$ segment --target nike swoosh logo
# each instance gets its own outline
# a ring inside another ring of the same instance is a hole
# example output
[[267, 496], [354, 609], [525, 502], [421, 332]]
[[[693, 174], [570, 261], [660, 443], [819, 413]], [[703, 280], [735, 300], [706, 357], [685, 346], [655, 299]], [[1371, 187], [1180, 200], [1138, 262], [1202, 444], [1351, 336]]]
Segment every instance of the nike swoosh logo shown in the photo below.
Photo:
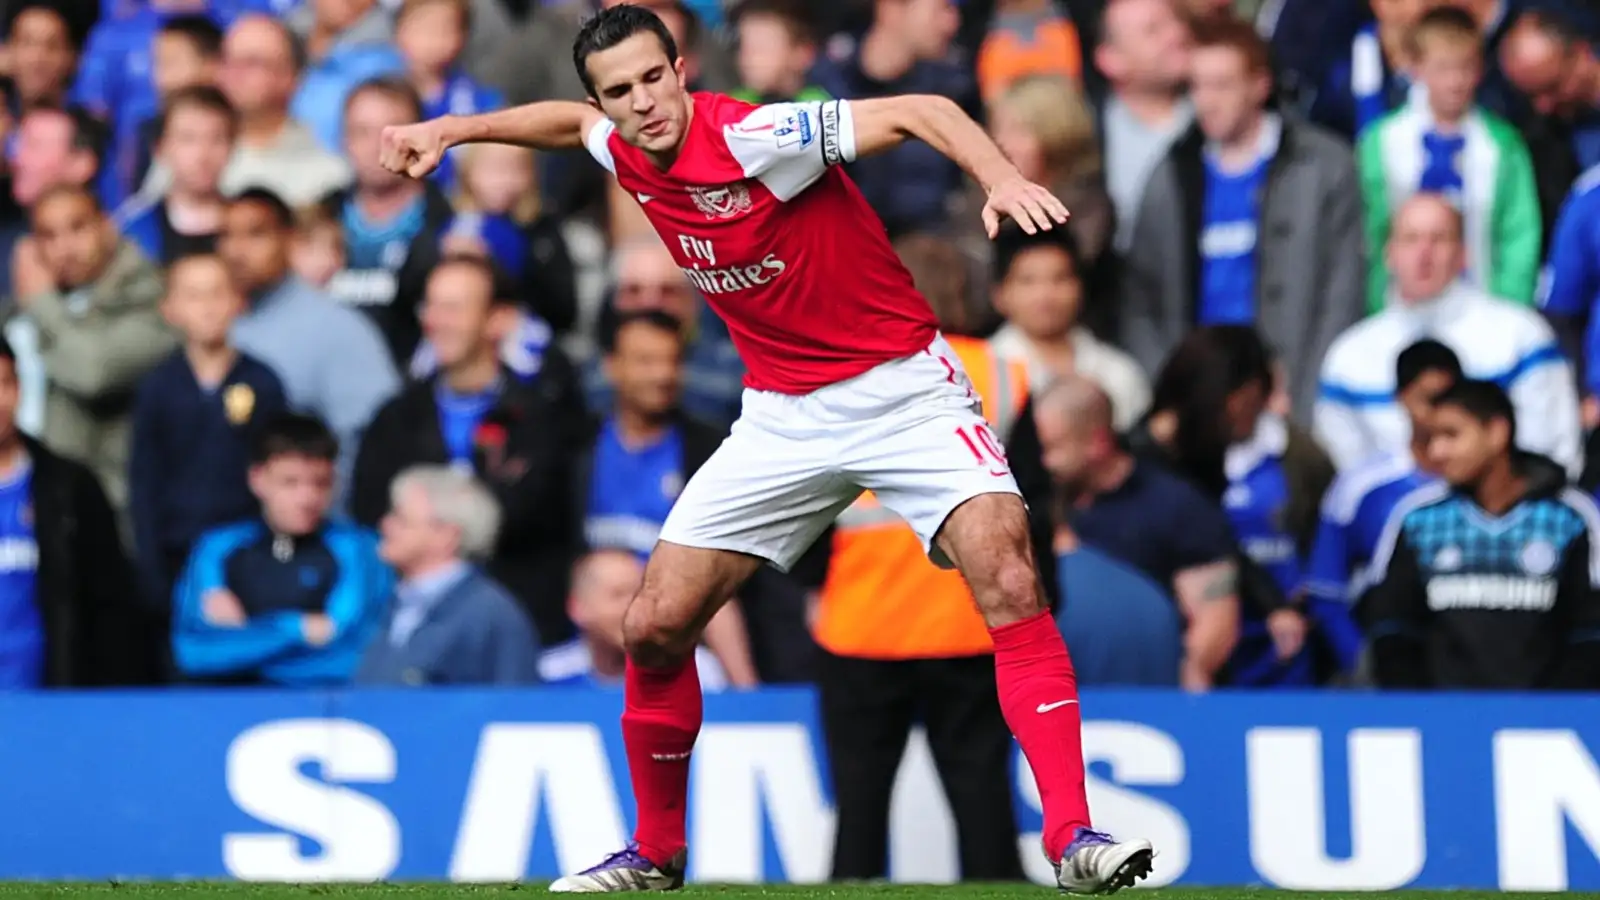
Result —
[[640, 204], [645, 204], [651, 202], [654, 198], [653, 196], [641, 193], [637, 193], [636, 196]]
[[1068, 705], [1075, 704], [1079, 701], [1073, 700], [1065, 700], [1049, 704], [1041, 704], [1036, 708], [1036, 712], [1040, 714], [1047, 713], [1056, 709]]

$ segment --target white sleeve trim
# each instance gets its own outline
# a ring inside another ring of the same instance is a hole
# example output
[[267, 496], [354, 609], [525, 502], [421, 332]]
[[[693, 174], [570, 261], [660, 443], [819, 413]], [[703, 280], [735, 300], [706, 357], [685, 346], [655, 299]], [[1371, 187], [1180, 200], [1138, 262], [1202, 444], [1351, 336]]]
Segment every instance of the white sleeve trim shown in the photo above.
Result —
[[615, 124], [607, 118], [602, 118], [591, 128], [585, 138], [585, 147], [589, 154], [609, 172], [615, 174], [616, 170], [615, 161], [609, 147], [609, 139], [615, 131]]

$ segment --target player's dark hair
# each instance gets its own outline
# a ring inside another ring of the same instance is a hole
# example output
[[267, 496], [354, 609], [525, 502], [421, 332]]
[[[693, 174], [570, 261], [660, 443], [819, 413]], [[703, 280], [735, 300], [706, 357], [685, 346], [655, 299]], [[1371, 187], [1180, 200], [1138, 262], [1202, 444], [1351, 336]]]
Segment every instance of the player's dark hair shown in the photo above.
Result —
[[315, 416], [299, 413], [283, 413], [267, 420], [251, 445], [250, 465], [263, 465], [278, 457], [287, 456], [300, 456], [312, 459], [333, 462], [338, 456], [338, 441], [326, 424]]
[[500, 266], [491, 259], [479, 254], [459, 252], [452, 252], [441, 257], [430, 273], [434, 273], [448, 267], [461, 267], [469, 269], [480, 275], [488, 285], [490, 290], [490, 307], [506, 305], [515, 305], [517, 292], [513, 282]]
[[167, 19], [159, 28], [159, 34], [180, 37], [188, 42], [200, 56], [208, 60], [217, 60], [221, 55], [224, 33], [210, 17], [197, 14], [184, 14]]
[[1256, 329], [1238, 325], [1219, 325], [1195, 329], [1185, 336], [1164, 363], [1153, 386], [1151, 411], [1174, 413], [1177, 423], [1170, 454], [1175, 467], [1204, 489], [1220, 498], [1227, 485], [1224, 462], [1231, 437], [1226, 411], [1229, 397], [1242, 388], [1256, 384], [1269, 393], [1273, 389], [1272, 354]]
[[173, 119], [179, 110], [192, 109], [207, 112], [222, 118], [226, 123], [230, 137], [236, 136], [239, 124], [239, 114], [221, 90], [211, 85], [192, 85], [173, 92], [164, 103], [158, 119], [158, 140], [166, 137]]
[[1449, 347], [1434, 339], [1422, 339], [1405, 348], [1399, 355], [1396, 362], [1396, 393], [1407, 389], [1424, 375], [1430, 372], [1441, 372], [1449, 376], [1454, 383], [1465, 377], [1459, 358]]
[[637, 34], [646, 33], [653, 34], [661, 44], [669, 63], [676, 64], [679, 58], [679, 49], [669, 29], [656, 13], [647, 8], [629, 3], [625, 3], [601, 11], [584, 23], [575, 39], [573, 49], [573, 62], [588, 94], [592, 97], [599, 97], [587, 67], [587, 60], [592, 54], [613, 48]]
[[1008, 278], [1018, 258], [1032, 250], [1042, 248], [1053, 248], [1067, 254], [1075, 276], [1082, 280], [1085, 276], [1084, 262], [1081, 251], [1069, 228], [1059, 227], [1041, 231], [1031, 235], [1012, 224], [1001, 229], [994, 243], [992, 275], [996, 284], [1003, 282]]
[[252, 186], [238, 193], [226, 202], [229, 207], [252, 204], [266, 208], [278, 226], [285, 231], [291, 231], [295, 228], [296, 216], [293, 210], [276, 192], [264, 187]]
[[365, 80], [356, 85], [345, 98], [342, 110], [341, 118], [347, 117], [351, 108], [359, 98], [368, 94], [376, 94], [408, 107], [411, 114], [410, 122], [421, 121], [424, 117], [423, 101], [415, 88], [408, 82], [400, 78], [391, 76], [382, 76]]
[[1504, 420], [1508, 427], [1508, 446], [1515, 448], [1516, 440], [1516, 420], [1514, 407], [1506, 391], [1495, 382], [1476, 379], [1461, 379], [1438, 395], [1432, 403], [1435, 409], [1447, 406], [1459, 409], [1481, 424], [1486, 425], [1496, 420]]
[[678, 317], [659, 309], [633, 310], [619, 313], [613, 310], [610, 316], [603, 317], [609, 320], [603, 323], [605, 327], [601, 334], [601, 348], [607, 356], [616, 351], [622, 332], [630, 326], [636, 325], [668, 333], [677, 338], [682, 346], [685, 332], [684, 324]]

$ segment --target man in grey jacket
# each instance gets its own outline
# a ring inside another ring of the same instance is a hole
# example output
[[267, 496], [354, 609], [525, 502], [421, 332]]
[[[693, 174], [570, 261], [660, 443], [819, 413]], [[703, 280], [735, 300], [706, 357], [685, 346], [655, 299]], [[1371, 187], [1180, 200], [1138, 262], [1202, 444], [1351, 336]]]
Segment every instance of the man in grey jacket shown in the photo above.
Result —
[[119, 237], [89, 187], [63, 184], [46, 190], [32, 207], [32, 233], [15, 248], [13, 280], [17, 303], [37, 328], [39, 353], [48, 385], [42, 439], [52, 450], [88, 465], [105, 489], [112, 508], [120, 514], [126, 509], [132, 402], [139, 379], [172, 351], [178, 342], [159, 309], [163, 286], [161, 271], [132, 243]]
[[1272, 87], [1268, 48], [1250, 26], [1230, 21], [1207, 29], [1199, 38], [1191, 66], [1191, 90], [1197, 126], [1171, 148], [1146, 188], [1123, 265], [1118, 329], [1122, 345], [1153, 373], [1188, 330], [1198, 325], [1243, 324], [1256, 326], [1288, 369], [1288, 388], [1296, 417], [1308, 420], [1316, 395], [1317, 367], [1335, 337], [1364, 315], [1364, 258], [1358, 181], [1351, 152], [1338, 138], [1309, 124], [1287, 120], [1264, 108]]

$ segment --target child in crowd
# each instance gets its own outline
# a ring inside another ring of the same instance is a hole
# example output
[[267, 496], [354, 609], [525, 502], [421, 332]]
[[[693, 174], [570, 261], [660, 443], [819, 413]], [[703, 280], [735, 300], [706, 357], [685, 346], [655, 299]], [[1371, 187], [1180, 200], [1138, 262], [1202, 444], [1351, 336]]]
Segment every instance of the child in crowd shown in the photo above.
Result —
[[1118, 431], [1128, 430], [1146, 412], [1151, 400], [1150, 386], [1138, 364], [1124, 352], [1095, 338], [1078, 320], [1083, 304], [1082, 263], [1070, 232], [1059, 229], [1032, 235], [1008, 228], [996, 244], [994, 255], [994, 307], [1009, 321], [990, 339], [993, 350], [1001, 359], [1021, 361], [1027, 365], [1030, 387], [1036, 394], [1059, 377], [1076, 374], [1097, 382], [1112, 401], [1114, 424]]
[[816, 57], [816, 41], [806, 6], [797, 0], [749, 0], [738, 7], [736, 25], [738, 50], [737, 65], [741, 86], [733, 95], [750, 103], [767, 103], [787, 101], [816, 101], [830, 98], [826, 91], [807, 83], [807, 75]]
[[1417, 85], [1406, 105], [1374, 123], [1359, 139], [1357, 157], [1365, 203], [1369, 275], [1369, 307], [1375, 311], [1386, 305], [1388, 275], [1385, 254], [1393, 208], [1415, 192], [1444, 194], [1462, 213], [1465, 226], [1468, 280], [1496, 297], [1531, 304], [1542, 252], [1542, 217], [1529, 151], [1515, 126], [1474, 104], [1483, 69], [1482, 37], [1472, 16], [1451, 5], [1427, 12], [1410, 33]]
[[164, 197], [133, 197], [118, 210], [114, 220], [124, 235], [138, 244], [150, 259], [163, 265], [183, 255], [214, 250], [225, 204], [220, 184], [237, 136], [238, 121], [234, 110], [216, 86], [196, 85], [179, 90], [169, 98], [158, 122], [157, 157], [172, 174], [172, 182]]
[[[216, 86], [224, 32], [205, 15], [180, 15], [168, 19], [161, 27], [152, 43], [152, 80], [159, 102], [164, 106], [181, 91], [198, 86]], [[136, 188], [144, 183], [151, 163], [151, 152], [159, 140], [161, 126], [159, 113], [154, 113], [138, 122], [138, 137], [132, 148], [129, 187]]]
[[[423, 101], [423, 120], [445, 115], [471, 115], [500, 108], [505, 103], [500, 93], [468, 76], [459, 68], [459, 59], [466, 45], [471, 26], [471, 0], [406, 0], [400, 5], [395, 24], [395, 44], [405, 62], [407, 78]], [[454, 185], [455, 153], [443, 160], [432, 176], [447, 191]]]
[[981, 96], [987, 102], [1001, 95], [1014, 81], [1032, 75], [1053, 75], [1078, 80], [1082, 73], [1082, 49], [1077, 29], [1072, 21], [1061, 14], [1052, 0], [998, 0], [992, 25], [980, 46], [977, 58], [977, 78]]
[[337, 274], [345, 268], [347, 259], [342, 225], [324, 205], [312, 205], [299, 212], [290, 253], [290, 266], [297, 277], [318, 288], [327, 289]]
[[247, 482], [250, 441], [258, 425], [287, 410], [285, 391], [277, 375], [263, 363], [238, 351], [229, 340], [230, 327], [245, 308], [245, 298], [233, 287], [225, 264], [214, 254], [182, 256], [171, 264], [161, 312], [182, 337], [182, 347], [143, 378], [136, 393], [130, 454], [130, 509], [139, 569], [148, 601], [158, 610], [170, 607], [173, 584], [195, 540], [208, 528], [256, 515], [257, 503]]
[[575, 274], [559, 221], [543, 215], [533, 151], [516, 146], [487, 144], [462, 147], [458, 160], [458, 188], [452, 202], [459, 214], [444, 235], [478, 240], [506, 273], [523, 287], [527, 307], [558, 333], [570, 329], [576, 318]]

